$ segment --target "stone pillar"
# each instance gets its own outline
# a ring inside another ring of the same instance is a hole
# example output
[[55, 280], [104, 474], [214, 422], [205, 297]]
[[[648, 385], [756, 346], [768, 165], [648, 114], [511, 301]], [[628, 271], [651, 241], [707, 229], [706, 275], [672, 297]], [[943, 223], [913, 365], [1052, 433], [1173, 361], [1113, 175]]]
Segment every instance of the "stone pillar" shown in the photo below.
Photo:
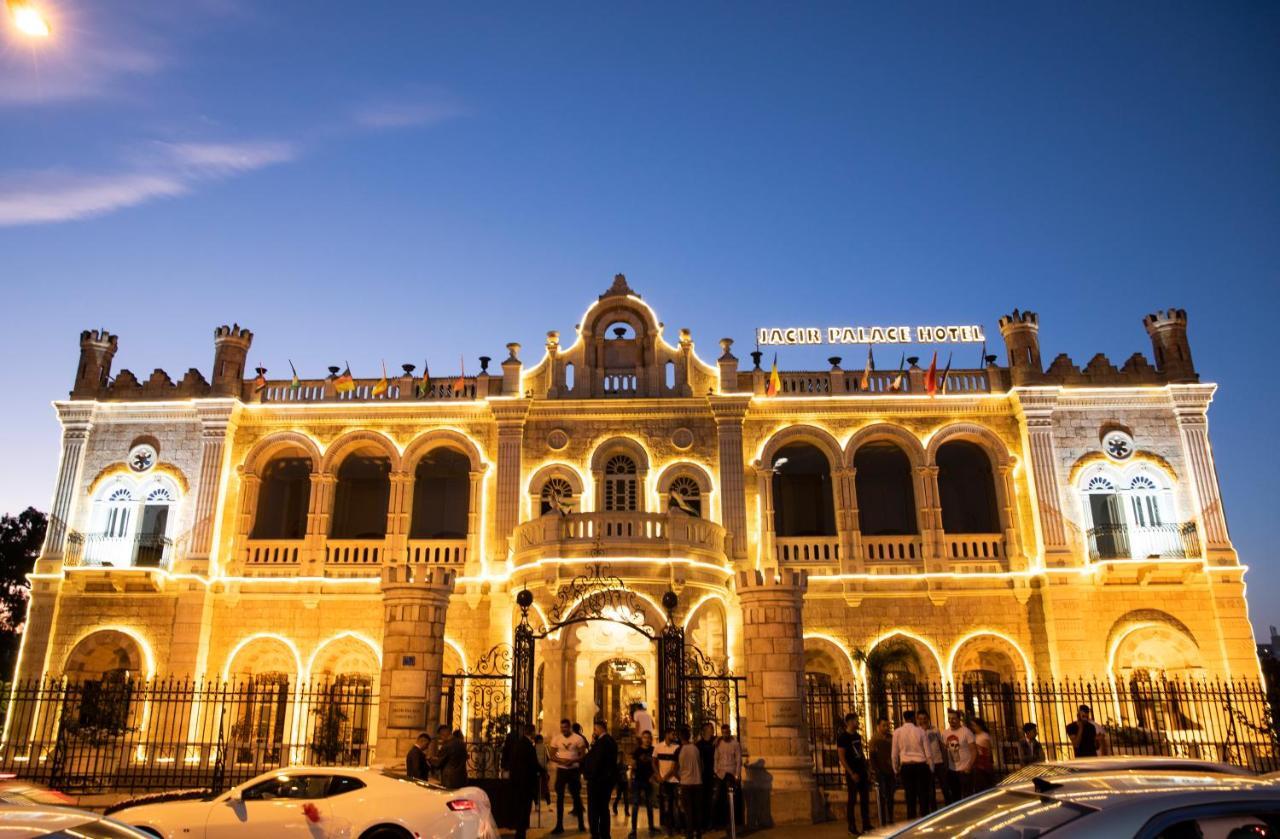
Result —
[[806, 586], [805, 576], [792, 571], [771, 572], [741, 571], [736, 575], [736, 593], [741, 605], [744, 625], [754, 628], [744, 636], [747, 710], [746, 749], [749, 754], [745, 794], [750, 828], [813, 822], [820, 811], [820, 796], [814, 779], [807, 724], [804, 714], [805, 696], [803, 632], [803, 597]]
[[201, 460], [198, 480], [195, 490], [195, 510], [190, 539], [185, 556], [179, 556], [175, 570], [187, 573], [208, 574], [213, 538], [220, 524], [216, 519], [219, 502], [227, 439], [234, 426], [232, 415], [235, 404], [232, 400], [201, 400], [196, 405], [201, 424]]
[[520, 483], [522, 475], [522, 448], [525, 420], [529, 405], [527, 401], [491, 403], [498, 424], [498, 444], [496, 480], [496, 509], [494, 519], [494, 541], [489, 550], [495, 560], [505, 561], [509, 552], [510, 538], [519, 521]]
[[1015, 571], [1025, 570], [1027, 564], [1016, 525], [1017, 511], [1014, 505], [1015, 493], [1011, 464], [1005, 462], [997, 467], [995, 478], [1000, 514], [1000, 521], [1004, 537], [1006, 555], [1008, 562], [1008, 570]]
[[767, 569], [776, 569], [778, 564], [775, 547], [775, 517], [772, 480], [776, 470], [765, 466], [761, 460], [754, 463], [757, 479], [757, 497], [760, 501], [761, 515], [759, 540], [760, 544], [761, 558], [760, 567]]
[[859, 573], [865, 570], [865, 559], [860, 528], [860, 510], [858, 502], [856, 479], [856, 468], [851, 466], [847, 470], [848, 503], [849, 553], [843, 560], [841, 564], [841, 572], [846, 573]]
[[1238, 557], [1230, 540], [1219, 490], [1219, 484], [1208, 435], [1207, 410], [1215, 389], [1215, 385], [1170, 385], [1170, 391], [1188, 473], [1191, 479], [1191, 495], [1195, 505], [1194, 514], [1204, 555], [1212, 565], [1238, 565]]
[[332, 473], [313, 473], [310, 499], [309, 503], [308, 528], [305, 554], [302, 558], [306, 574], [318, 574], [323, 564], [326, 541], [328, 537], [336, 490], [337, 476]]
[[480, 529], [483, 524], [480, 517], [480, 513], [483, 497], [483, 478], [488, 464], [482, 464], [480, 469], [469, 471], [469, 495], [466, 566], [466, 575], [474, 575], [479, 572], [481, 560], [480, 551]]
[[1038, 533], [1045, 565], [1049, 567], [1065, 567], [1084, 564], [1083, 555], [1073, 555], [1067, 540], [1060, 498], [1056, 451], [1053, 440], [1053, 411], [1059, 396], [1058, 388], [1014, 388], [1015, 404], [1023, 425], [1024, 447], [1029, 456], [1028, 484], [1037, 508]]
[[745, 560], [747, 548], [747, 524], [745, 490], [745, 480], [746, 472], [743, 451], [743, 422], [749, 398], [738, 397], [734, 398], [713, 397], [710, 404], [716, 420], [719, 462], [721, 514], [723, 525], [730, 535], [726, 550], [731, 560]]
[[717, 363], [719, 371], [719, 393], [738, 393], [738, 359], [730, 353], [733, 342], [732, 338], [721, 338], [720, 343], [722, 354]]
[[406, 560], [407, 543], [410, 526], [414, 485], [414, 473], [399, 471], [390, 474], [390, 494], [388, 506], [388, 519], [385, 543], [388, 561], [394, 564], [404, 564]]
[[454, 585], [454, 571], [439, 568], [419, 569], [417, 579], [409, 580], [407, 568], [384, 568], [382, 588], [384, 613], [383, 660], [380, 687], [378, 761], [390, 764], [401, 760], [418, 734], [439, 723], [446, 614]]
[[58, 408], [59, 419], [63, 427], [62, 449], [53, 503], [49, 517], [47, 531], [40, 557], [54, 565], [62, 562], [73, 509], [73, 505], [81, 479], [84, 446], [92, 429], [92, 405], [69, 403], [59, 403]]
[[918, 466], [913, 469], [913, 489], [916, 494], [917, 521], [921, 544], [923, 565], [926, 571], [941, 571], [945, 564], [945, 542], [942, 531], [939, 492], [937, 482], [938, 466]]

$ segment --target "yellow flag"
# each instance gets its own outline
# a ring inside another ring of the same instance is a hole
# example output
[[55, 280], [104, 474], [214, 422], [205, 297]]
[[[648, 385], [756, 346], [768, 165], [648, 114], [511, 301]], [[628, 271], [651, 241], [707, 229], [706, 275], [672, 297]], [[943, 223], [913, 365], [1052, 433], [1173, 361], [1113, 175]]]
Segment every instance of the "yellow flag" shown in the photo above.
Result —
[[388, 380], [386, 375], [385, 360], [382, 363], [382, 377], [373, 387], [370, 394], [374, 397], [384, 396], [388, 389]]

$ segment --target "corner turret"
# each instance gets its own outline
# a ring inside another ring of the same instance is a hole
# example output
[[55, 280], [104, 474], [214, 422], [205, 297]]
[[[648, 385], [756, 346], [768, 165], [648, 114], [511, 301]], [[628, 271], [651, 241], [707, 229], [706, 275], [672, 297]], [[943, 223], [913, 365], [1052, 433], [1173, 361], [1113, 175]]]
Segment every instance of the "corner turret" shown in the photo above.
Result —
[[79, 363], [71, 397], [78, 399], [92, 399], [99, 395], [108, 385], [113, 360], [118, 348], [117, 336], [110, 333], [104, 329], [84, 330], [80, 336], [80, 350]]
[[254, 335], [247, 329], [234, 324], [230, 326], [223, 325], [215, 329], [215, 352], [211, 391], [212, 395], [224, 397], [231, 396], [239, 398], [241, 394], [248, 353]]
[[1000, 318], [999, 325], [1008, 354], [1008, 362], [1013, 386], [1036, 384], [1040, 383], [1044, 376], [1038, 337], [1038, 315], [1034, 312], [1021, 312], [1015, 308], [1012, 313]]
[[1185, 310], [1171, 308], [1148, 315], [1142, 320], [1152, 342], [1157, 371], [1170, 383], [1186, 383], [1199, 381], [1193, 363], [1187, 333], [1187, 315]]

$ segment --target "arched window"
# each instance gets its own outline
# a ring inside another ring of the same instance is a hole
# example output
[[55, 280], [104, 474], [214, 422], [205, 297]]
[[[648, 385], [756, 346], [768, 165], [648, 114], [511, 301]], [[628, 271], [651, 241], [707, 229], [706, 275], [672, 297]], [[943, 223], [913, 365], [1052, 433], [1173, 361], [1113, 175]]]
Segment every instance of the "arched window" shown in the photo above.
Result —
[[551, 513], [569, 512], [573, 507], [573, 486], [565, 479], [554, 475], [543, 484], [539, 497], [539, 515], [547, 515]]
[[251, 539], [301, 539], [306, 536], [311, 484], [311, 459], [307, 457], [286, 457], [274, 458], [264, 469], [259, 490]]
[[638, 471], [635, 461], [628, 456], [619, 454], [612, 457], [607, 461], [604, 472], [604, 484], [603, 507], [605, 512], [634, 511], [638, 510]]
[[695, 479], [686, 475], [681, 475], [672, 480], [668, 492], [668, 509], [675, 509], [697, 517], [702, 517], [702, 505], [701, 488]]
[[134, 509], [136, 505], [133, 495], [129, 488], [123, 486], [119, 486], [112, 489], [106, 496], [102, 513], [102, 524], [100, 532], [106, 538], [127, 538], [132, 532], [132, 521]]
[[466, 455], [453, 449], [438, 448], [428, 452], [416, 466], [410, 539], [462, 539], [467, 537], [470, 499], [470, 460]]
[[140, 486], [121, 478], [106, 486], [99, 494], [95, 505], [93, 529], [85, 541], [84, 563], [92, 565], [159, 567], [166, 557], [173, 521], [170, 508], [177, 502], [177, 492], [167, 478], [155, 477]]
[[1133, 477], [1128, 486], [1130, 520], [1138, 527], [1157, 527], [1166, 523], [1166, 512], [1167, 494], [1162, 492], [1154, 479], [1148, 475], [1140, 473]]
[[997, 506], [995, 487], [990, 458], [980, 446], [969, 441], [955, 440], [942, 444], [937, 451], [938, 483], [943, 529], [947, 533], [997, 533], [1001, 531]]
[[807, 443], [791, 443], [780, 448], [773, 460], [774, 474], [772, 480], [775, 534], [780, 537], [803, 536], [833, 536], [837, 533], [835, 525], [833, 491], [829, 460], [819, 449]]
[[911, 463], [906, 453], [894, 443], [885, 441], [872, 441], [859, 447], [854, 454], [855, 485], [858, 507], [860, 532], [867, 536], [913, 535], [918, 532], [916, 505]]
[[1088, 538], [1091, 557], [1095, 559], [1146, 558], [1153, 556], [1176, 557], [1185, 556], [1187, 552], [1183, 529], [1177, 526], [1173, 506], [1172, 493], [1162, 476], [1143, 466], [1133, 467], [1122, 476], [1112, 467], [1092, 467], [1082, 478], [1080, 486], [1088, 518]]
[[385, 537], [390, 489], [390, 462], [386, 457], [352, 454], [343, 461], [338, 472], [330, 537], [340, 539], [378, 539]]

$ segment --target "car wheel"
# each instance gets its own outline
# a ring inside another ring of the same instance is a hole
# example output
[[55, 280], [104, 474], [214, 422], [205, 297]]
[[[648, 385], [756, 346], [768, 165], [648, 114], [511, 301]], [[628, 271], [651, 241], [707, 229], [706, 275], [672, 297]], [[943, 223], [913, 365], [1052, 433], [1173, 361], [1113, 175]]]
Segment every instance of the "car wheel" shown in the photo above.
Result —
[[157, 831], [151, 828], [144, 826], [135, 826], [135, 829], [149, 836], [157, 837], [155, 839], [163, 839], [163, 836]]
[[412, 839], [411, 834], [400, 827], [395, 825], [380, 825], [371, 828], [361, 835], [360, 839]]

